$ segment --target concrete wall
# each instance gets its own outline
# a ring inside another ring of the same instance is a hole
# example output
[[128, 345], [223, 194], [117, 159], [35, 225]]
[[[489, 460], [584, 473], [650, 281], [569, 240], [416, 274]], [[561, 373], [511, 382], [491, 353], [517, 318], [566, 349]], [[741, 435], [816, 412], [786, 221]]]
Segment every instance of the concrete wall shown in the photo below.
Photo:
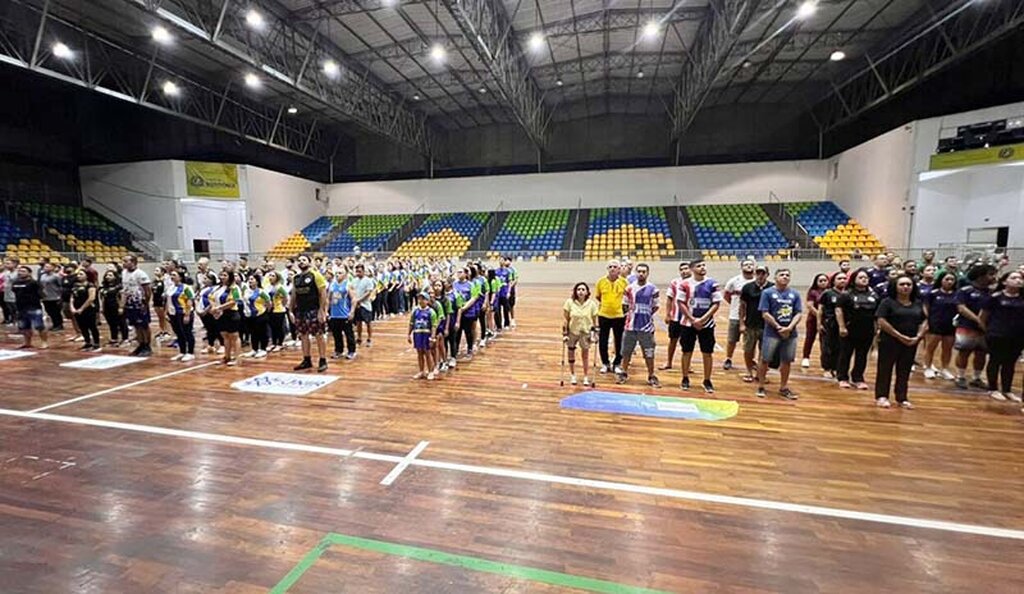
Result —
[[[246, 199], [251, 248], [255, 252], [266, 252], [283, 238], [302, 228], [315, 219], [327, 213], [327, 187], [323, 184], [255, 167], [244, 167], [248, 184], [248, 191]], [[321, 202], [316, 199], [316, 190], [320, 190]]]
[[821, 161], [784, 162], [573, 172], [445, 179], [346, 183], [329, 186], [330, 214], [373, 214], [411, 212], [420, 209], [430, 212], [447, 212], [561, 208], [637, 205], [672, 205], [676, 198], [680, 204], [742, 202], [767, 202], [770, 190], [785, 201], [826, 199], [826, 164]]
[[967, 241], [968, 229], [977, 228], [1009, 227], [1008, 247], [1024, 247], [1024, 165], [1010, 166], [978, 167], [962, 170], [924, 174], [917, 188], [917, 215], [914, 221], [914, 242], [922, 246], [936, 246], [942, 243], [961, 243]]
[[172, 161], [165, 160], [109, 165], [91, 166], [79, 168], [84, 206], [97, 208], [103, 214], [112, 211], [128, 219], [154, 235], [154, 241], [164, 249], [171, 250], [182, 249], [181, 219], [179, 199], [183, 196], [185, 187], [183, 164], [180, 175], [176, 175], [176, 167]]

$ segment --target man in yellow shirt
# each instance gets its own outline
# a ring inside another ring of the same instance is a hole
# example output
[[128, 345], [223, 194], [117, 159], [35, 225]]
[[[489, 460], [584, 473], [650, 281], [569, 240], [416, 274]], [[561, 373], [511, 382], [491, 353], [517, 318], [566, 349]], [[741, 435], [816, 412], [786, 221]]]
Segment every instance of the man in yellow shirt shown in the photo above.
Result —
[[[625, 322], [625, 315], [623, 309], [623, 298], [627, 283], [625, 279], [621, 277], [621, 266], [619, 261], [613, 259], [608, 263], [606, 276], [601, 277], [596, 283], [595, 298], [600, 305], [598, 314], [599, 332], [599, 352], [603, 363], [599, 373], [607, 373], [611, 371], [621, 373], [621, 356], [620, 352]], [[609, 334], [614, 335], [615, 347], [615, 357], [613, 361], [609, 361]]]

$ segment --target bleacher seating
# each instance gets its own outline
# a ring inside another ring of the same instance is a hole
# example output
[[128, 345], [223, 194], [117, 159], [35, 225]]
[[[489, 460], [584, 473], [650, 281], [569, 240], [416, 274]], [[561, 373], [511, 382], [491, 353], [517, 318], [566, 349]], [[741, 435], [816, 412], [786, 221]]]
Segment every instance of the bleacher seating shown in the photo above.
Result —
[[395, 255], [401, 257], [460, 257], [467, 251], [476, 237], [480, 232], [491, 214], [487, 212], [475, 212], [471, 213], [433, 213], [395, 250]]
[[63, 256], [36, 238], [20, 238], [16, 242], [12, 241], [5, 244], [6, 249], [5, 256], [17, 257], [22, 263], [31, 264], [35, 264], [45, 258], [51, 261], [63, 263], [68, 263], [69, 259]]
[[498, 233], [490, 247], [489, 257], [504, 255], [515, 258], [535, 259], [539, 260], [557, 255], [562, 248], [569, 219], [570, 211], [566, 209], [555, 210], [518, 211], [509, 213], [502, 228]]
[[28, 238], [29, 234], [25, 232], [15, 224], [4, 217], [0, 215], [0, 246], [6, 246], [10, 244], [16, 245], [20, 239]]
[[321, 216], [309, 224], [300, 231], [291, 234], [277, 243], [268, 251], [267, 256], [273, 259], [284, 259], [296, 257], [301, 253], [308, 251], [314, 244], [321, 240], [336, 228], [345, 222], [346, 216]]
[[36, 220], [47, 233], [66, 244], [69, 250], [86, 254], [98, 262], [110, 262], [118, 260], [133, 252], [131, 248], [131, 237], [128, 232], [88, 209], [79, 206], [30, 203], [18, 203], [17, 207], [24, 214]]
[[788, 255], [786, 238], [759, 204], [687, 205], [686, 210], [692, 223], [697, 243], [705, 258], [712, 260], [735, 260], [748, 255], [769, 260]]
[[301, 233], [307, 239], [310, 244], [315, 244], [322, 239], [334, 229], [344, 223], [346, 217], [342, 216], [321, 216], [305, 227]]
[[848, 258], [855, 249], [869, 255], [882, 251], [884, 247], [877, 238], [833, 203], [829, 201], [822, 202], [799, 202], [785, 203], [785, 208], [828, 255], [836, 260]]
[[323, 248], [325, 252], [332, 255], [337, 254], [347, 254], [355, 251], [356, 246], [363, 252], [370, 252], [380, 250], [394, 234], [410, 221], [412, 215], [404, 214], [398, 215], [368, 215], [362, 217], [347, 229], [338, 235]]
[[664, 209], [660, 207], [627, 207], [625, 208], [600, 208], [591, 210], [584, 256], [584, 260], [603, 260], [611, 258], [632, 258], [640, 260], [659, 260], [663, 257], [671, 256], [675, 251]]

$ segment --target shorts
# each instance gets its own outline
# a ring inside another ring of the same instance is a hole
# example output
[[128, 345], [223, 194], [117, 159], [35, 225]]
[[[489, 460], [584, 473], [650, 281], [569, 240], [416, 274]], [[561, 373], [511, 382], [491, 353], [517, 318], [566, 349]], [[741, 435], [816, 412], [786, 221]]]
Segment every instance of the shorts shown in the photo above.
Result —
[[224, 311], [220, 317], [216, 319], [216, 326], [219, 332], [226, 333], [239, 333], [241, 318], [239, 311]]
[[734, 344], [740, 341], [740, 319], [730, 319], [728, 329], [727, 336], [727, 340], [729, 344]]
[[987, 344], [985, 340], [985, 336], [979, 331], [967, 328], [960, 327], [955, 329], [955, 339], [954, 348], [959, 351], [978, 352], [988, 352]]
[[682, 327], [681, 323], [674, 321], [670, 321], [668, 325], [668, 334], [670, 339], [679, 339], [682, 333]]
[[714, 327], [707, 328], [707, 327], [697, 330], [691, 326], [683, 326], [680, 340], [682, 353], [692, 353], [697, 343], [699, 342], [701, 353], [708, 354], [713, 353], [716, 340], [715, 341]]
[[929, 325], [928, 333], [931, 334], [944, 337], [953, 336], [956, 334], [956, 327], [951, 323], [941, 325], [934, 325], [936, 326]]
[[372, 310], [368, 310], [362, 307], [358, 307], [356, 310], [354, 318], [353, 317], [354, 322], [363, 322], [367, 324], [371, 323], [373, 319], [373, 314]]
[[35, 310], [19, 310], [17, 314], [19, 330], [26, 331], [31, 328], [37, 331], [41, 331], [45, 330], [45, 325], [43, 317], [43, 312], [40, 308]]
[[569, 349], [575, 349], [579, 344], [583, 349], [589, 348], [589, 333], [584, 332], [584, 333], [577, 334], [569, 333], [567, 347]]
[[[308, 311], [295, 312], [295, 325], [298, 334], [309, 335], [316, 335], [323, 334], [326, 330], [326, 323], [318, 320], [318, 310], [310, 310]], [[361, 307], [360, 311], [365, 311]]]
[[134, 327], [148, 327], [151, 321], [150, 311], [147, 309], [136, 307], [125, 307], [124, 312], [125, 319], [128, 324]]
[[790, 363], [795, 360], [797, 347], [798, 338], [796, 334], [792, 334], [789, 338], [784, 339], [780, 337], [764, 334], [761, 347], [761, 357], [763, 361], [770, 362], [777, 356], [780, 363]]
[[655, 348], [655, 336], [653, 332], [625, 331], [623, 338], [622, 357], [631, 357], [638, 343], [640, 346], [645, 359], [650, 359], [654, 358]]
[[153, 297], [153, 308], [166, 308], [166, 297]]
[[516, 302], [516, 292], [514, 287], [510, 292], [508, 300], [510, 306], [515, 306]]
[[418, 351], [429, 351], [431, 344], [431, 337], [429, 332], [418, 332], [413, 334], [413, 346]]
[[763, 336], [763, 328], [752, 328], [748, 326], [743, 335], [744, 336], [743, 345], [744, 353], [752, 355], [760, 344]]
[[439, 319], [438, 326], [435, 332], [436, 336], [442, 336], [445, 334], [447, 327], [447, 317]]

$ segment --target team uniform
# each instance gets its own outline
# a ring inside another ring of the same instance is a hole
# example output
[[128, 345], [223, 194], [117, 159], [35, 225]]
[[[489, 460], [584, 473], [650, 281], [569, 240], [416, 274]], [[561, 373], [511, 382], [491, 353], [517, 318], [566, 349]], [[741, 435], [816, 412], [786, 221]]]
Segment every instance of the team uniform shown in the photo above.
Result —
[[690, 304], [690, 294], [691, 286], [685, 281], [688, 279], [676, 278], [671, 281], [668, 288], [666, 297], [667, 297], [669, 309], [666, 316], [669, 318], [668, 327], [668, 332], [670, 339], [679, 339], [682, 333], [682, 323], [685, 319], [685, 312], [689, 310]]
[[740, 297], [743, 287], [754, 281], [753, 275], [748, 279], [741, 274], [733, 277], [727, 281], [723, 288], [723, 297], [728, 296], [729, 300], [729, 323], [727, 335], [727, 342], [733, 344], [738, 343], [740, 339]]
[[436, 311], [428, 305], [427, 307], [415, 307], [410, 317], [410, 331], [413, 336], [413, 345], [416, 350], [420, 352], [428, 352], [431, 348], [432, 335], [438, 322], [438, 316]]
[[[955, 341], [954, 348], [960, 351], [987, 352], [987, 347], [984, 334], [978, 325], [973, 321], [962, 315], [957, 315], [956, 320]], [[964, 306], [973, 313], [978, 314], [989, 297], [990, 291], [986, 288], [979, 288], [972, 285], [967, 285], [957, 291], [956, 296], [956, 304]]]
[[653, 358], [656, 346], [655, 339], [655, 328], [653, 315], [658, 303], [659, 293], [657, 287], [650, 283], [640, 285], [634, 282], [626, 287], [623, 298], [626, 306], [625, 329], [623, 337], [622, 357], [630, 357], [639, 343], [645, 359]]
[[[776, 287], [771, 287], [764, 290], [761, 295], [758, 311], [763, 313], [767, 312], [781, 326], [788, 326], [798, 314], [803, 313], [802, 301], [799, 293], [791, 288], [780, 290]], [[790, 362], [795, 361], [798, 333], [795, 327], [788, 338], [782, 338], [773, 325], [765, 324], [761, 348], [762, 360], [770, 362], [777, 357], [779, 362]]]
[[195, 296], [193, 288], [185, 283], [178, 285], [172, 285], [171, 289], [167, 294], [167, 300], [169, 319], [172, 329], [176, 337], [180, 356], [194, 354], [195, 339], [193, 329], [194, 320], [192, 315]]
[[[719, 285], [714, 279], [709, 278], [699, 281], [691, 277], [684, 281], [689, 293], [689, 308], [692, 318], [696, 320], [708, 313], [715, 303], [720, 303], [723, 299]], [[682, 353], [692, 353], [698, 341], [701, 353], [708, 354], [713, 353], [715, 344], [715, 321], [713, 315], [700, 330], [693, 327], [692, 322], [686, 319], [681, 320], [681, 329], [680, 338]]]
[[323, 334], [326, 329], [326, 323], [319, 320], [318, 315], [321, 307], [319, 291], [327, 286], [326, 280], [319, 271], [311, 269], [296, 275], [293, 279], [293, 289], [295, 296], [295, 310], [294, 314], [297, 330], [300, 334], [317, 335]]

